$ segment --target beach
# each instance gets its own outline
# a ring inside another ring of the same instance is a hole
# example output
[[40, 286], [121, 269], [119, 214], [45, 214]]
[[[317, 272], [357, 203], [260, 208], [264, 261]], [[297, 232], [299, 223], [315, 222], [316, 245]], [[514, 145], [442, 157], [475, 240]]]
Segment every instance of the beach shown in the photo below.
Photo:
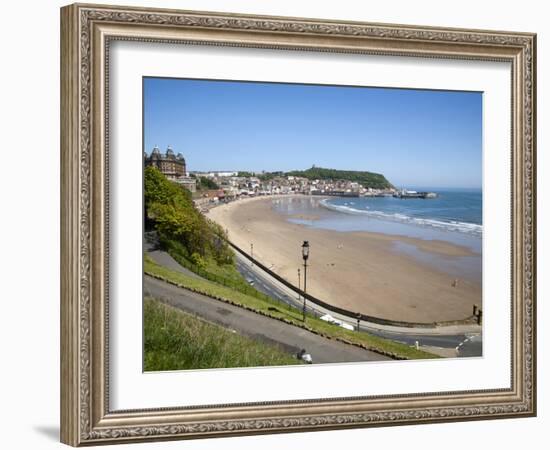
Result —
[[[393, 320], [419, 322], [431, 322], [463, 319], [471, 315], [473, 304], [481, 305], [482, 294], [481, 278], [469, 277], [457, 269], [451, 269], [453, 260], [475, 256], [469, 248], [441, 240], [418, 239], [404, 236], [363, 231], [342, 232], [311, 227], [300, 223], [291, 223], [287, 217], [274, 209], [274, 200], [281, 196], [249, 198], [218, 206], [208, 211], [207, 216], [227, 230], [229, 240], [246, 252], [250, 252], [252, 243], [254, 257], [293, 284], [298, 285], [298, 268], [303, 272], [301, 246], [304, 240], [309, 241], [310, 247], [307, 274], [307, 292], [330, 304], [365, 314]], [[316, 214], [303, 215], [297, 214], [296, 218], [313, 222], [318, 219]], [[423, 255], [422, 260], [414, 256], [410, 249]]]

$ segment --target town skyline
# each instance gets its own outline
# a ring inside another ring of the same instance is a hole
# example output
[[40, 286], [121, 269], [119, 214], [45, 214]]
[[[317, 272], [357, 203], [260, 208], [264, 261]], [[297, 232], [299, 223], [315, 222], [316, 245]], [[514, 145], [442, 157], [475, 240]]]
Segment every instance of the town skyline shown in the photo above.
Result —
[[364, 171], [384, 174], [393, 185], [459, 188], [480, 188], [482, 183], [481, 169], [482, 143], [482, 93], [379, 88], [366, 88], [287, 84], [144, 78], [144, 151], [148, 155], [157, 144], [163, 153], [169, 145], [177, 153], [182, 153], [188, 162], [188, 172], [244, 171], [256, 173], [301, 170], [314, 166], [334, 169]]
[[[279, 176], [283, 178], [300, 178], [300, 177], [289, 175], [290, 172], [303, 171], [309, 169], [309, 168], [301, 169], [302, 168], [291, 171], [270, 171], [266, 170], [258, 171], [247, 171], [235, 169], [192, 170], [184, 170], [184, 173], [200, 176], [206, 176], [212, 178], [253, 178], [262, 177], [262, 175], [270, 175], [281, 174]], [[440, 186], [418, 185], [410, 185], [406, 186], [393, 184], [397, 188], [421, 188], [455, 190], [480, 190], [482, 187], [458, 187]], [[352, 172], [369, 172], [367, 171], [357, 170], [337, 169]], [[145, 153], [146, 158], [149, 159], [154, 151], [146, 152]], [[330, 168], [321, 168], [313, 164], [310, 168], [328, 169]], [[171, 146], [168, 144], [167, 149], [173, 150]], [[153, 151], [155, 148], [160, 150], [160, 146], [154, 146]], [[182, 154], [183, 160], [183, 164], [186, 165], [185, 159]], [[251, 174], [244, 177], [245, 173]], [[161, 154], [165, 154], [165, 152], [161, 150]], [[182, 153], [178, 152], [178, 158]], [[382, 174], [373, 173], [377, 175], [384, 175]], [[188, 178], [184, 176], [182, 180]], [[333, 181], [339, 181], [337, 178]]]

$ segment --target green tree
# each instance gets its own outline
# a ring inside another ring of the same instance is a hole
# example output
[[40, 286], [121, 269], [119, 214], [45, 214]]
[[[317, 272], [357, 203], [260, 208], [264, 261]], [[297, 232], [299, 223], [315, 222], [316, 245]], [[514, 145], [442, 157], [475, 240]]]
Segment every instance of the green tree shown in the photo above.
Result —
[[286, 175], [304, 177], [312, 180], [316, 179], [325, 180], [343, 180], [355, 182], [358, 182], [366, 188], [373, 188], [384, 189], [393, 187], [390, 182], [386, 179], [384, 175], [376, 173], [364, 171], [355, 171], [331, 169], [317, 167], [313, 167], [304, 171], [295, 171], [287, 172]]
[[144, 194], [146, 218], [153, 222], [161, 242], [177, 242], [184, 251], [186, 257], [196, 254], [206, 259], [211, 257], [219, 264], [233, 263], [233, 255], [225, 241], [225, 233], [221, 227], [204, 217], [195, 207], [192, 201], [191, 194], [181, 186], [170, 181], [155, 167], [147, 167], [145, 171], [144, 184]]
[[199, 189], [204, 190], [215, 190], [219, 189], [219, 187], [212, 179], [205, 177], [200, 177], [199, 180]]

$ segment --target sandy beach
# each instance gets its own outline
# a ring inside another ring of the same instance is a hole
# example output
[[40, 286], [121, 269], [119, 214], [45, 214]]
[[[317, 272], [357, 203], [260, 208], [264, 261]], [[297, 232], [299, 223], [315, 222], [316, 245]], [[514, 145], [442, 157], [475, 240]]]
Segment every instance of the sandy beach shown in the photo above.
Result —
[[[308, 264], [308, 292], [324, 301], [350, 310], [388, 319], [421, 322], [429, 322], [462, 319], [472, 314], [472, 304], [481, 305], [482, 290], [480, 282], [438, 269], [437, 265], [420, 262], [410, 255], [399, 250], [399, 243], [412, 245], [426, 254], [448, 259], [472, 255], [472, 250], [448, 242], [413, 238], [369, 232], [341, 232], [314, 228], [288, 222], [284, 216], [272, 208], [273, 197], [258, 197], [238, 201], [213, 208], [207, 215], [226, 229], [230, 240], [245, 251], [249, 251], [252, 242], [254, 250], [254, 257], [294, 284], [298, 284], [297, 268], [302, 268], [301, 245], [304, 240], [308, 240], [311, 248]], [[306, 219], [315, 221], [315, 215]]]

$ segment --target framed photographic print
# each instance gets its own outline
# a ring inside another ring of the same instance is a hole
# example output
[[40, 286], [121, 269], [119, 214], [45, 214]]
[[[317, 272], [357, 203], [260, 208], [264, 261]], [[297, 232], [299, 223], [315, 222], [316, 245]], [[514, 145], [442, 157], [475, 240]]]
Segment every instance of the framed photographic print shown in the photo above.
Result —
[[99, 444], [528, 416], [536, 414], [535, 283], [535, 145], [536, 36], [529, 33], [455, 29], [76, 4], [61, 9], [62, 317], [61, 441], [71, 445]]

